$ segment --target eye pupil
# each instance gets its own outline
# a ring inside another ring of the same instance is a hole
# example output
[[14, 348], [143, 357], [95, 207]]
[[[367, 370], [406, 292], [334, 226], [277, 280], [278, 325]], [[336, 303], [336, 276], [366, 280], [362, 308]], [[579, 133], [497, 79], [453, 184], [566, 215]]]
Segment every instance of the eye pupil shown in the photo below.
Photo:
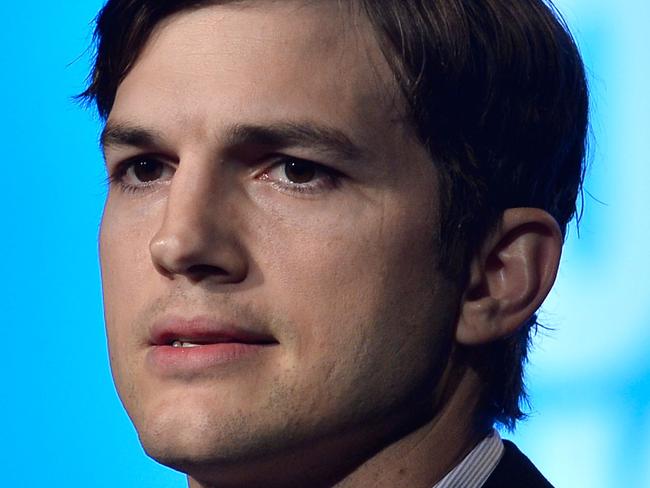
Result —
[[312, 163], [300, 161], [293, 161], [285, 164], [285, 175], [292, 183], [306, 183], [312, 180], [316, 175], [316, 168]]
[[139, 181], [144, 182], [148, 182], [153, 181], [159, 179], [162, 175], [163, 169], [162, 165], [156, 162], [152, 161], [145, 160], [141, 160], [133, 164], [133, 171], [135, 176]]

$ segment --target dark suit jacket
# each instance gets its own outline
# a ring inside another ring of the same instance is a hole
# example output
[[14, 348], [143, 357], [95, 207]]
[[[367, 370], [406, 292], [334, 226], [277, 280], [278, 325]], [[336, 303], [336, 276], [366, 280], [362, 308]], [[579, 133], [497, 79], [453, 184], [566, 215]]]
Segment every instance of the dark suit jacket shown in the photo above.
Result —
[[554, 488], [537, 469], [527, 457], [510, 441], [504, 440], [504, 453], [500, 461], [482, 488]]

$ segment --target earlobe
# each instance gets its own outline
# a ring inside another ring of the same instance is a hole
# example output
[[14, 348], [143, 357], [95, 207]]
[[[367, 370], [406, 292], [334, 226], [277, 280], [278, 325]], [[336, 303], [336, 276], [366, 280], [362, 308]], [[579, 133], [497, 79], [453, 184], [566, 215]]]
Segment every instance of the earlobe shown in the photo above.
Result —
[[456, 340], [463, 345], [485, 344], [508, 336], [516, 332], [539, 307], [548, 294], [554, 282], [559, 264], [563, 239], [558, 224], [552, 216], [543, 210], [534, 208], [514, 208], [505, 210], [495, 231], [488, 236], [470, 264], [468, 283], [464, 294], [456, 332]]

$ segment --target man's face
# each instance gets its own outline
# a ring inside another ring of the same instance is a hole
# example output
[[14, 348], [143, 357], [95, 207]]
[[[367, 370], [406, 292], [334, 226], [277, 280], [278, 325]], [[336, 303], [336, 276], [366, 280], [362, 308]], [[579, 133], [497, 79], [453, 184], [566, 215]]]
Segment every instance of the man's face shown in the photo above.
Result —
[[398, 424], [409, 417], [409, 407], [439, 375], [446, 362], [459, 293], [437, 273], [437, 180], [432, 163], [403, 123], [393, 80], [367, 21], [336, 6], [336, 2], [261, 2], [248, 5], [213, 6], [172, 16], [159, 26], [118, 90], [104, 137], [107, 167], [113, 178], [101, 228], [101, 257], [110, 357], [117, 389], [149, 455], [175, 467], [224, 466], [275, 458], [298, 449], [305, 455], [323, 445], [341, 447], [352, 439], [368, 448], [387, 423]]

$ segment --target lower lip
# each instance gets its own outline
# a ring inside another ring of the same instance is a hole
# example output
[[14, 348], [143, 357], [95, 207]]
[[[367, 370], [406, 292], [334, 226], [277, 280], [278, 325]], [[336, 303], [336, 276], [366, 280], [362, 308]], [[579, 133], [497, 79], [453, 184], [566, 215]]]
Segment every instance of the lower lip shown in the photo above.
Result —
[[199, 372], [222, 365], [235, 363], [259, 354], [269, 349], [273, 344], [222, 343], [216, 343], [190, 347], [174, 347], [170, 345], [157, 345], [150, 348], [147, 359], [154, 370], [164, 375], [172, 375], [180, 373], [190, 373]]

